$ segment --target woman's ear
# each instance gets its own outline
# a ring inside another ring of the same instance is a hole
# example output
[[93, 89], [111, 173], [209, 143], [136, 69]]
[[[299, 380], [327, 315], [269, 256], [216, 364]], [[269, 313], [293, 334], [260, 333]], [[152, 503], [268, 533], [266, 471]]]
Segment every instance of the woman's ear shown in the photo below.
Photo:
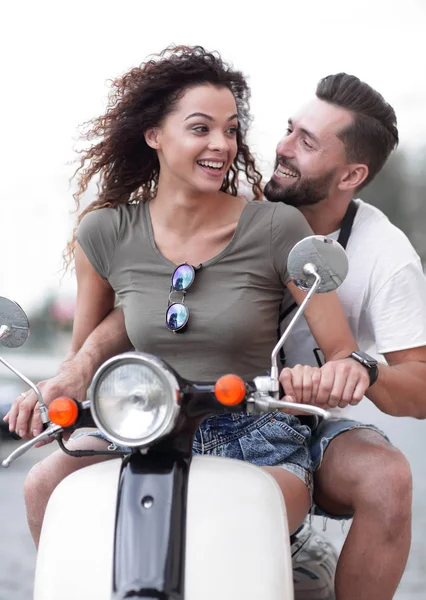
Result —
[[158, 150], [160, 146], [159, 139], [159, 135], [160, 131], [158, 127], [153, 127], [151, 128], [146, 130], [144, 133], [145, 140], [148, 146], [156, 150]]
[[368, 176], [369, 172], [367, 165], [363, 164], [350, 164], [340, 180], [338, 187], [341, 191], [356, 190], [363, 183]]

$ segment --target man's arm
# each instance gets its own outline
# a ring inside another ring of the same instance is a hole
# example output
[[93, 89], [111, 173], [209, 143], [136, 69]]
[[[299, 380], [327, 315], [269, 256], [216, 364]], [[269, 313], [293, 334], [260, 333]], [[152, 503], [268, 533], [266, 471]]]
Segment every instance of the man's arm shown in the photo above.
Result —
[[[61, 395], [67, 395], [79, 400], [85, 399], [88, 386], [97, 368], [107, 359], [123, 351], [130, 349], [131, 345], [126, 333], [123, 312], [120, 308], [113, 309], [115, 294], [109, 283], [96, 272], [80, 247], [76, 245], [76, 270], [78, 285], [77, 299], [71, 348], [55, 377], [38, 384], [47, 407], [52, 400]], [[29, 438], [42, 432], [42, 427], [36, 395], [31, 391], [15, 399], [5, 421], [9, 421], [9, 430], [18, 432], [22, 438]]]
[[113, 356], [132, 347], [126, 333], [123, 311], [119, 308], [113, 308], [115, 295], [111, 285], [97, 273], [78, 244], [76, 244], [75, 261], [78, 286], [76, 308], [71, 346], [70, 350], [61, 366], [58, 376], [65, 376], [71, 383], [71, 377], [67, 374], [74, 374], [81, 384], [85, 383], [87, 388], [95, 371], [104, 361]]
[[[93, 376], [98, 367], [110, 357], [133, 348], [125, 331], [123, 310], [117, 307], [99, 324], [86, 340], [80, 350], [63, 362], [57, 375], [53, 378], [39, 384], [39, 388], [42, 393], [44, 402], [48, 406], [55, 398], [65, 395], [81, 401], [86, 400], [87, 390]], [[35, 395], [32, 391], [20, 404], [16, 425], [16, 429], [21, 437], [31, 438], [42, 432], [42, 426], [38, 404], [35, 399]], [[40, 444], [49, 443], [52, 439]]]
[[[389, 278], [384, 283], [380, 278], [378, 283], [372, 282], [371, 294], [372, 298], [364, 307], [369, 320], [376, 344], [377, 352], [384, 356], [388, 364], [379, 366], [379, 377], [376, 383], [368, 390], [366, 395], [382, 411], [393, 416], [409, 416], [422, 419], [426, 418], [426, 279], [419, 260], [411, 258]], [[383, 273], [387, 273], [384, 265], [379, 265]]]
[[72, 355], [69, 355], [62, 365], [59, 374], [78, 372], [80, 381], [85, 384], [87, 389], [94, 374], [98, 367], [105, 361], [115, 355], [133, 348], [126, 333], [123, 310], [119, 307], [115, 307], [97, 327], [96, 327], [85, 341], [79, 350]]
[[[383, 412], [392, 416], [408, 416], [420, 419], [426, 419], [426, 345], [415, 348], [393, 352], [383, 353], [388, 365], [379, 364], [379, 377], [375, 384], [366, 390], [365, 395]], [[322, 369], [322, 384], [326, 391], [333, 385], [336, 378], [336, 368], [342, 369], [349, 364], [353, 359], [343, 361], [337, 360], [349, 355], [352, 350], [348, 352], [347, 340], [351, 340], [342, 318], [343, 309], [335, 297], [330, 303], [330, 294], [325, 294], [315, 298], [315, 302], [307, 310], [305, 315], [314, 337], [326, 356], [327, 362]], [[348, 396], [349, 386], [341, 396], [343, 402], [338, 400], [338, 394], [334, 389], [328, 402], [324, 392], [316, 399], [319, 404], [326, 403], [330, 405], [343, 407], [349, 403], [356, 404], [360, 401], [359, 392], [352, 399]], [[331, 345], [332, 338], [334, 342], [338, 339], [345, 349], [343, 353], [333, 353]], [[393, 326], [405, 327], [395, 318]], [[338, 323], [339, 335], [331, 334], [335, 329]], [[324, 381], [325, 370], [332, 372], [327, 374], [327, 380]], [[415, 311], [411, 319], [416, 322]], [[297, 291], [294, 295], [300, 304]], [[318, 304], [322, 304], [322, 308], [318, 312]], [[328, 307], [333, 304], [333, 311]], [[341, 377], [347, 376], [343, 371]], [[386, 303], [390, 304], [387, 297]], [[388, 317], [387, 321], [392, 320]], [[341, 388], [336, 391], [340, 392]]]
[[379, 364], [379, 377], [375, 384], [367, 391], [366, 396], [381, 410], [385, 413], [394, 416], [408, 416], [426, 420], [426, 346], [388, 353], [384, 355], [388, 365]]
[[[350, 329], [341, 304], [336, 292], [330, 292], [326, 294], [314, 295], [307, 305], [304, 314], [312, 334], [326, 357], [327, 363], [321, 369], [297, 365], [291, 369], [286, 368], [281, 371], [280, 380], [287, 399], [303, 403], [343, 407], [350, 403], [358, 403], [364, 396], [369, 384], [369, 377], [366, 369], [352, 358], [347, 358], [352, 352], [358, 348]], [[299, 306], [307, 294], [299, 289], [290, 281], [287, 286]]]

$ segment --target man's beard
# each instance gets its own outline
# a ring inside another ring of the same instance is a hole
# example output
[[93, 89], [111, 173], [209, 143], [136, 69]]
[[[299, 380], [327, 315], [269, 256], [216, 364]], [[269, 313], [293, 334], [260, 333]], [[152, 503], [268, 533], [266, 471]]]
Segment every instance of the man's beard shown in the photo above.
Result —
[[267, 183], [264, 189], [264, 194], [267, 199], [272, 202], [281, 202], [295, 207], [312, 206], [317, 204], [323, 200], [328, 196], [332, 181], [335, 174], [335, 169], [315, 178], [305, 178], [298, 181], [292, 186], [284, 188], [273, 178]]

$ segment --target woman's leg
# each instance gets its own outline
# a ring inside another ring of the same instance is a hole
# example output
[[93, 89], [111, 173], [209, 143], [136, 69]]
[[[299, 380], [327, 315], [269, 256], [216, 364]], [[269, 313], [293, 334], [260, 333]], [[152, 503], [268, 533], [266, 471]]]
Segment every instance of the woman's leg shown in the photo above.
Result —
[[[58, 450], [33, 467], [27, 476], [24, 486], [24, 492], [28, 523], [36, 548], [38, 546], [43, 520], [48, 501], [56, 486], [67, 476], [81, 468], [117, 457], [113, 454], [109, 457], [105, 455], [78, 458], [69, 456], [62, 451]], [[66, 446], [71, 450], [106, 450], [110, 442], [93, 436], [88, 436], [69, 441]]]
[[[193, 449], [196, 453], [217, 455], [226, 458], [242, 460], [263, 468], [276, 480], [284, 496], [290, 533], [294, 533], [303, 522], [311, 507], [312, 463], [307, 442], [311, 431], [306, 425], [302, 425], [297, 417], [277, 411], [260, 417], [241, 414], [223, 415], [204, 420], [197, 432], [194, 440]], [[301, 478], [293, 472], [284, 468], [285, 464], [301, 473]]]
[[280, 487], [283, 494], [286, 506], [287, 515], [289, 530], [290, 534], [294, 533], [303, 522], [310, 509], [311, 503], [310, 493], [306, 484], [298, 477], [294, 474], [279, 467], [273, 467], [265, 466], [264, 469], [274, 477]]

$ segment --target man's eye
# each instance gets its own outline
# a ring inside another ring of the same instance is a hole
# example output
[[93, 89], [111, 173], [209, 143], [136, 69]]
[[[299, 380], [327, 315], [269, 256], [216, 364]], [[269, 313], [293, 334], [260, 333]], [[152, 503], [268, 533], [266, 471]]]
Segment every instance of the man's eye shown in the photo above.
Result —
[[307, 140], [303, 139], [302, 140], [303, 145], [309, 149], [312, 149], [313, 147]]
[[292, 133], [292, 129], [289, 127], [287, 127], [286, 131], [286, 135], [290, 135]]

